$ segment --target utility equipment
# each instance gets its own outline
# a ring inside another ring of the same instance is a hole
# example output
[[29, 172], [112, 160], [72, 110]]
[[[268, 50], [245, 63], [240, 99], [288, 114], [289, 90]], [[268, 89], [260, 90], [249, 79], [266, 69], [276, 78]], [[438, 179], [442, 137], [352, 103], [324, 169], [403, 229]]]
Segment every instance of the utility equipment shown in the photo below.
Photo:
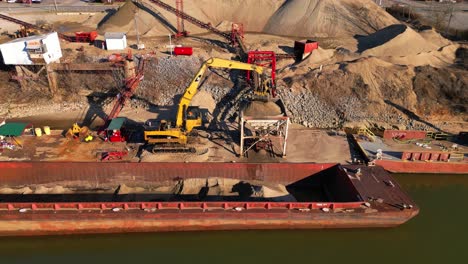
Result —
[[74, 123], [70, 129], [66, 132], [66, 138], [82, 141], [87, 142], [89, 142], [93, 140], [93, 136], [92, 136], [88, 127], [84, 126], [82, 127], [80, 126], [76, 123]]
[[217, 58], [211, 58], [204, 62], [185, 91], [178, 105], [178, 109], [175, 122], [170, 122], [162, 119], [157, 127], [150, 124], [145, 128], [144, 135], [145, 140], [148, 144], [153, 146], [153, 152], [163, 151], [176, 152], [194, 152], [196, 149], [187, 147], [188, 136], [193, 130], [193, 129], [202, 125], [202, 119], [200, 109], [196, 106], [190, 106], [191, 101], [198, 89], [205, 73], [210, 68], [219, 68], [230, 69], [249, 70], [255, 72], [257, 77], [260, 81], [253, 82], [261, 85], [255, 85], [255, 93], [258, 95], [267, 95], [270, 83], [269, 80], [263, 80], [263, 76], [264, 68], [260, 66], [234, 61]]
[[[126, 141], [126, 138], [120, 130], [125, 120], [126, 119], [121, 118], [117, 118], [120, 112], [134, 93], [136, 90], [139, 84], [143, 79], [144, 75], [145, 58], [146, 57], [142, 56], [137, 69], [135, 75], [127, 80], [126, 81], [124, 90], [117, 95], [117, 99], [115, 102], [110, 114], [106, 117], [104, 125], [97, 133], [104, 138], [104, 140], [113, 142]], [[131, 59], [130, 55], [128, 55], [127, 60]]]

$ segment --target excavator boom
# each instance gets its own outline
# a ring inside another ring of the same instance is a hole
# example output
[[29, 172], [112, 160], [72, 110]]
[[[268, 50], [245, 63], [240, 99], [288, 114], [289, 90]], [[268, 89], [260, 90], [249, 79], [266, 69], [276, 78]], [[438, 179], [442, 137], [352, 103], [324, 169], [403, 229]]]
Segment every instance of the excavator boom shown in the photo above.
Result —
[[178, 109], [176, 120], [176, 127], [182, 127], [184, 120], [184, 114], [190, 104], [193, 97], [198, 90], [201, 81], [205, 73], [208, 68], [219, 68], [232, 69], [247, 70], [254, 71], [260, 75], [264, 73], [264, 68], [260, 66], [241, 62], [217, 58], [211, 58], [205, 61], [196, 74], [187, 88], [181, 99], [179, 104]]

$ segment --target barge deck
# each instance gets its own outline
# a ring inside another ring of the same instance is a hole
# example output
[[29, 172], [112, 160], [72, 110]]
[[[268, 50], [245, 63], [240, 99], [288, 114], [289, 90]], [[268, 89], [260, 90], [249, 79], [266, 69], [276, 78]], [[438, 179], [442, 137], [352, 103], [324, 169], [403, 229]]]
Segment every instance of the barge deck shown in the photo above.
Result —
[[[388, 171], [394, 173], [434, 173], [457, 174], [468, 174], [468, 155], [466, 142], [458, 142], [458, 144], [444, 140], [433, 140], [425, 138], [419, 138], [402, 141], [391, 138], [382, 138], [376, 137], [371, 141], [366, 137], [362, 137], [358, 135], [353, 135], [353, 139], [358, 148], [358, 150], [366, 163], [372, 162], [383, 167]], [[457, 146], [457, 151], [453, 150], [452, 146]], [[399, 133], [404, 135], [405, 131]], [[424, 131], [416, 131], [418, 132], [425, 133]], [[381, 157], [378, 157], [379, 150]]]

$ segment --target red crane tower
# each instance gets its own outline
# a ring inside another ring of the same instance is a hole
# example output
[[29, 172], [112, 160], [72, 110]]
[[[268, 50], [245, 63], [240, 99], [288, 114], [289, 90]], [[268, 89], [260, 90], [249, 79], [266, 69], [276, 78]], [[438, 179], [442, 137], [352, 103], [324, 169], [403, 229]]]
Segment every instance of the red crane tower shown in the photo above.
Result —
[[184, 24], [184, 19], [182, 15], [180, 14], [183, 14], [183, 0], [176, 0], [176, 9], [178, 14], [176, 15], [177, 19], [177, 33], [173, 36], [177, 38], [180, 37], [185, 37], [189, 34], [187, 33], [189, 32], [185, 31]]
[[[138, 86], [144, 77], [145, 58], [146, 57], [142, 56], [139, 63], [138, 68], [134, 76], [126, 80], [125, 83], [124, 90], [119, 93], [110, 114], [106, 117], [104, 126], [98, 131], [98, 135], [102, 136], [106, 141], [108, 140], [112, 142], [124, 141], [127, 139], [121, 134], [120, 127], [123, 125], [124, 119], [119, 120], [118, 116], [120, 112], [135, 92]], [[119, 128], [117, 129], [109, 128], [112, 126], [114, 119], [116, 122], [114, 123], [119, 123]], [[129, 52], [126, 59], [131, 59], [131, 53]]]

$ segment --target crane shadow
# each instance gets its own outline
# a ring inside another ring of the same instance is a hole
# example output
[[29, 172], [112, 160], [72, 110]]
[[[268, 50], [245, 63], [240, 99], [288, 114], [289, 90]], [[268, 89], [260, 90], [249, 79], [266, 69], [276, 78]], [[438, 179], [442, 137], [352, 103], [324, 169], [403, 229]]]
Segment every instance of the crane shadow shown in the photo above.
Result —
[[143, 10], [148, 13], [154, 17], [167, 29], [173, 33], [177, 33], [177, 29], [170, 23], [159, 13], [152, 9], [142, 3], [135, 1], [132, 2], [139, 8]]

